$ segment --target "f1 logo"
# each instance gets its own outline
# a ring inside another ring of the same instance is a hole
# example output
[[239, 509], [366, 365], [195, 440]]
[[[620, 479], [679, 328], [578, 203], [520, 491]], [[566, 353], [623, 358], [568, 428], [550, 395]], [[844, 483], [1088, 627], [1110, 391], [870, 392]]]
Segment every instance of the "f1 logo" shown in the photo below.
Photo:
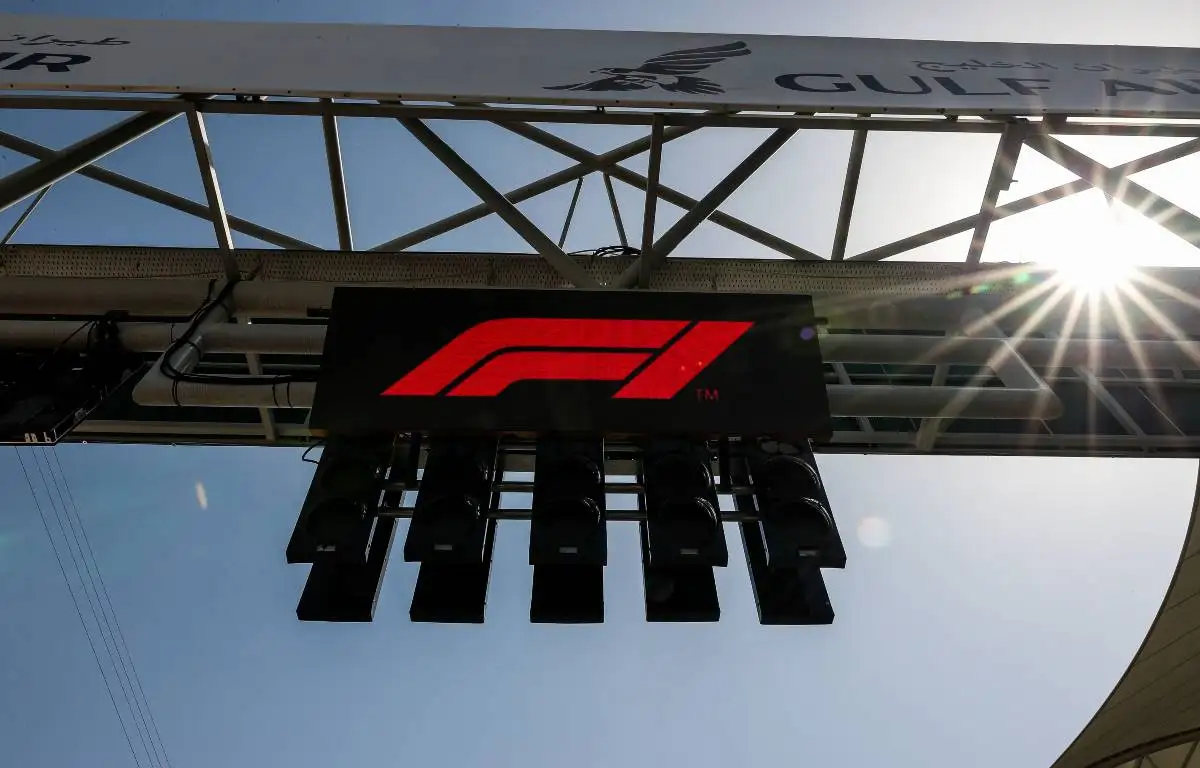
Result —
[[753, 326], [753, 322], [725, 321], [539, 318], [508, 318], [485, 321], [466, 330], [384, 391], [383, 396], [406, 396], [495, 397], [515, 382], [533, 380], [569, 380], [625, 382], [614, 398], [664, 400], [672, 398]]

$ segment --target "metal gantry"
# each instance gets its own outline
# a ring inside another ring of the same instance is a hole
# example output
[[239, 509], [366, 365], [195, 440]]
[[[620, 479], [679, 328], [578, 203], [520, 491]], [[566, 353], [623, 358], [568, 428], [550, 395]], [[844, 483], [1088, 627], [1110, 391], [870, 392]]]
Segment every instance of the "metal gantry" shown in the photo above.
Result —
[[[1135, 209], [1191, 245], [1200, 244], [1200, 219], [1127, 177], [1200, 152], [1200, 122], [998, 117], [920, 117], [519, 107], [478, 104], [416, 104], [215, 95], [126, 96], [16, 94], [0, 96], [0, 109], [141, 111], [59, 151], [0, 130], [0, 145], [36, 161], [0, 180], [0, 210], [23, 203], [74, 173], [211, 222], [217, 248], [195, 249], [7, 245], [0, 252], [0, 345], [55, 347], [82, 321], [112, 310], [126, 311], [122, 338], [150, 360], [159, 356], [218, 282], [241, 278], [226, 314], [237, 324], [213, 323], [192, 354], [194, 371], [252, 375], [310, 371], [317, 366], [332, 286], [349, 283], [812, 293], [827, 324], [822, 344], [837, 424], [830, 451], [1200, 455], [1200, 430], [1192, 395], [1200, 374], [1199, 321], [1193, 299], [1200, 271], [1149, 269], [1120, 301], [1082, 297], [1038, 268], [980, 263], [989, 228], [1001, 219], [1095, 188]], [[306, 116], [321, 121], [339, 251], [328, 251], [227, 212], [204, 120], [210, 114]], [[998, 146], [977, 213], [856, 254], [847, 251], [864, 155], [873, 132], [994, 133]], [[155, 368], [76, 430], [71, 440], [302, 445], [311, 439], [305, 419], [313, 385], [222, 388], [218, 385], [168, 382]], [[339, 119], [380, 118], [395, 120], [481, 200], [479, 204], [363, 249], [353, 234], [338, 128]], [[719, 210], [782, 146], [814, 130], [851, 131], [850, 149], [831, 251], [822, 255]], [[430, 122], [486, 121], [573, 160], [574, 165], [508, 191], [499, 190], [448, 145]], [[195, 201], [101, 167], [103, 157], [179, 117], [186, 119], [206, 199]], [[664, 145], [701, 129], [772, 128], [764, 141], [698, 199], [668, 186], [659, 173]], [[517, 208], [518, 203], [575, 183], [564, 235], [579, 203], [579, 183], [600, 174], [622, 247], [573, 255]], [[454, 254], [419, 252], [420, 245], [495, 213], [531, 248], [524, 254]], [[1177, 137], [1181, 142], [1118, 166], [1106, 167], [1057, 138], [1081, 135]], [[680, 258], [680, 245], [706, 220], [776, 252], [780, 259]], [[1042, 154], [1078, 176], [1077, 180], [1001, 204], [1023, 148]], [[648, 135], [606, 152], [592, 152], [542, 126], [565, 124], [644, 126]], [[973, 233], [962, 265], [888, 261], [917, 248], [966, 232]], [[615, 180], [645, 194], [640, 230], [627, 233], [613, 190]], [[662, 200], [683, 209], [683, 215], [655, 238]], [[233, 231], [257, 238], [280, 250], [234, 249]], [[622, 164], [647, 152], [650, 160], [644, 175]]]
[[[707, 111], [621, 106], [589, 107], [381, 101], [224, 93], [94, 94], [9, 91], [0, 96], [0, 146], [34, 161], [0, 180], [0, 212], [25, 205], [0, 244], [0, 348], [50, 351], [88, 345], [80, 325], [114, 315], [123, 345], [149, 362], [169, 359], [176, 371], [243, 376], [310, 374], [318, 370], [334, 286], [345, 284], [767, 292], [810, 294], [816, 303], [834, 432], [824, 452], [1161, 456], [1200, 456], [1200, 269], [1143, 269], [1127, 284], [1089, 295], [1037, 265], [984, 264], [988, 236], [997, 222], [1094, 189], [1131, 208], [1188, 245], [1200, 246], [1200, 218], [1130, 177], [1200, 153], [1200, 120], [1011, 114], [922, 115]], [[73, 441], [303, 446], [315, 441], [306, 421], [315, 386], [305, 382], [246, 386], [168, 379], [157, 364], [125, 385], [66, 438]], [[338, 250], [331, 251], [228, 212], [205, 121], [210, 116], [287, 115], [320, 122]], [[867, 148], [873, 136], [895, 132], [994, 135], [997, 146], [976, 213], [855, 253], [849, 249]], [[1196, 549], [1191, 539], [1153, 636], [1121, 684], [1141, 686], [1128, 697], [1120, 686], [1059, 766], [1191, 765], [1196, 759], [1194, 705], [1168, 713], [1181, 720], [1171, 736], [1161, 738], [1164, 716], [1135, 700], [1155, 686], [1194, 691], [1192, 660], [1195, 616], [1178, 609], [1195, 596], [1188, 564]], [[478, 204], [365, 247], [354, 229], [339, 128], [348, 119], [394, 120], [480, 200]], [[216, 239], [209, 249], [8, 244], [32, 217], [48, 189], [75, 174], [208, 222]], [[720, 209], [788, 142], [801, 142], [814, 131], [850, 132], [849, 153], [830, 250], [820, 254]], [[432, 124], [443, 120], [491, 124], [572, 161], [573, 165], [512, 189], [501, 190], [452, 148]], [[107, 156], [180, 117], [186, 121], [204, 198], [191, 199], [101, 166]], [[667, 144], [700, 131], [741, 128], [771, 132], [706, 193], [693, 197], [667, 184], [662, 169]], [[4, 130], [3, 116], [22, 110], [134, 113], [106, 129], [59, 150]], [[580, 254], [564, 248], [585, 177], [600, 176], [620, 245]], [[529, 247], [527, 253], [430, 253], [417, 250], [429, 242], [495, 214]], [[707, 221], [774, 253], [777, 259], [689, 258], [677, 255], [689, 237]], [[1117, 165], [1106, 165], [1062, 141], [1073, 136], [1158, 137], [1178, 143]], [[1022, 153], [1032, 150], [1078, 178], [1036, 193], [1001, 203]], [[604, 152], [588, 150], [553, 130], [563, 124], [638, 127], [646, 135]], [[557, 241], [518, 207], [526, 201], [574, 184], [571, 201]], [[970, 232], [960, 264], [899, 262], [915, 250]], [[622, 218], [615, 181], [643, 195], [637, 224]], [[504, 445], [503, 473], [531, 470], [528, 446]], [[192, 330], [192, 316], [232, 281], [228, 298]], [[618, 445], [608, 458], [613, 476], [637, 471]], [[232, 233], [250, 236], [278, 250], [236, 249]], [[684, 212], [660, 235], [664, 201]], [[529, 483], [504, 480], [504, 490], [529, 491]], [[625, 164], [648, 154], [644, 174]], [[1197, 93], [1190, 84], [1171, 80], [1185, 94]]]

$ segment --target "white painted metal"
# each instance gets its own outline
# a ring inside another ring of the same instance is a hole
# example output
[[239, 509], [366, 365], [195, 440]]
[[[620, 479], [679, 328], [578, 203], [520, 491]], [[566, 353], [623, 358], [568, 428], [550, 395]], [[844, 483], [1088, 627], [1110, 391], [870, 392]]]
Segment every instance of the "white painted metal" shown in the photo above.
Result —
[[[1193, 49], [682, 33], [330, 24], [285, 24], [96, 19], [0, 15], [0, 87], [37, 91], [215, 93], [432, 101], [453, 101], [847, 112], [857, 113], [1152, 114], [1181, 117], [1200, 117], [1200, 97], [1188, 83], [1200, 73], [1200, 51]], [[253, 51], [255, 66], [247, 68], [243, 57], [213, 55], [228, 50]]]
[[[1134, 368], [1143, 363], [1152, 367], [1200, 370], [1200, 342], [1167, 340], [1147, 341], [1084, 338], [1007, 340], [999, 336], [948, 339], [936, 336], [900, 336], [861, 334], [828, 334], [821, 337], [822, 358], [829, 363], [908, 363], [918, 360], [927, 365], [957, 364], [983, 366], [1003, 359], [1005, 347], [1017, 349], [1021, 359], [1030, 365], [1046, 366], [1054, 362], [1063, 367], [1083, 366], [1094, 361], [1113, 368]], [[257, 325], [217, 324], [204, 330], [203, 347], [206, 353], [318, 355], [322, 354], [326, 328], [322, 325]], [[0, 347], [83, 349], [87, 342], [84, 334], [74, 334], [80, 325], [72, 321], [36, 320], [0, 320]], [[160, 352], [186, 331], [187, 323], [126, 322], [117, 324], [123, 346], [134, 352]], [[1034, 387], [1033, 374], [1026, 372], [1013, 386]]]

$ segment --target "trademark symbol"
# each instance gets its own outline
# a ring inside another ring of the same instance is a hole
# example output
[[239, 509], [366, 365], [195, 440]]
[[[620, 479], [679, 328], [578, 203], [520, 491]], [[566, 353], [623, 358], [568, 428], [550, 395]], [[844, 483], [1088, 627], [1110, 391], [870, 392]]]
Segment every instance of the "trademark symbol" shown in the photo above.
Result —
[[714, 402], [719, 401], [719, 389], [713, 388], [697, 388], [695, 391], [697, 401], [706, 402]]

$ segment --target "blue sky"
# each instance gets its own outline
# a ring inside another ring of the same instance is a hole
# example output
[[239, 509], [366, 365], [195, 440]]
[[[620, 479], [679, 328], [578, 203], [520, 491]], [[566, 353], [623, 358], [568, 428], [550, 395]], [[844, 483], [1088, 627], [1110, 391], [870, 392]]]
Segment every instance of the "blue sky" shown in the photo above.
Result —
[[[1085, 723], [1130, 659], [1159, 604], [1181, 543], [1197, 469], [1192, 461], [827, 456], [821, 463], [851, 559], [847, 571], [826, 576], [839, 618], [830, 628], [760, 628], [733, 534], [731, 567], [718, 573], [724, 620], [719, 625], [653, 626], [643, 622], [635, 527], [612, 525], [606, 624], [596, 627], [529, 626], [524, 524], [501, 526], [486, 626], [415, 626], [406, 619], [416, 568], [393, 561], [373, 626], [300, 625], [293, 614], [306, 569], [285, 566], [282, 553], [312, 468], [289, 449], [86, 446], [58, 448], [174, 766], [419, 764], [423, 765], [626, 766], [806, 763], [913, 767], [1047, 765]], [[418, 2], [195, 2], [7, 0], [1, 11], [187, 19], [346, 21], [845, 35], [1196, 46], [1200, 9], [1184, 1], [1127, 3], [1015, 1], [994, 12], [951, 2], [887, 3], [865, 0], [812, 7], [774, 0], [636, 3]], [[132, 763], [12, 451], [0, 451], [0, 487], [11, 490], [0, 516], [0, 739], [6, 764], [35, 767]], [[335, 242], [315, 121], [211, 117], [209, 127], [229, 211], [328, 247]], [[871, 143], [853, 252], [975, 210], [992, 149], [985, 138], [888, 137]], [[366, 246], [475, 202], [394, 123], [342, 121], [356, 238]], [[847, 136], [797, 139], [731, 201], [727, 210], [817, 250], [828, 250]], [[55, 187], [17, 241], [211, 246], [209, 225], [74, 178]], [[490, 126], [444, 126], [437, 129], [498, 186], [508, 188], [568, 164]], [[105, 166], [200, 200], [203, 194], [180, 121], [105, 159]], [[756, 132], [714, 131], [668, 146], [663, 179], [686, 192], [699, 194], [761, 139]], [[1059, 208], [1058, 226], [1000, 222], [992, 258], [1037, 258], [1039, 246], [1096, 212], [1094, 196]], [[63, 146], [114, 120], [115, 116], [0, 113], [0, 128], [52, 146]], [[490, 220], [430, 244], [430, 249], [525, 250], [501, 224]], [[613, 243], [598, 184], [592, 183], [569, 248]], [[758, 255], [743, 242], [707, 226], [680, 251], [685, 255]], [[1145, 175], [1145, 184], [1186, 204], [1200, 196], [1185, 183], [1194, 164]], [[1138, 260], [1178, 263], [1189, 256], [1168, 237], [1139, 229]], [[1154, 141], [1076, 141], [1110, 163], [1152, 150]], [[570, 193], [568, 189], [522, 208], [555, 233]], [[1033, 160], [1023, 160], [1014, 195], [1066, 179]], [[600, 150], [627, 141], [635, 131], [569, 129], [563, 135]], [[961, 238], [923, 258], [962, 258]], [[26, 162], [0, 151], [0, 174]], [[17, 212], [0, 214], [5, 230]]]

